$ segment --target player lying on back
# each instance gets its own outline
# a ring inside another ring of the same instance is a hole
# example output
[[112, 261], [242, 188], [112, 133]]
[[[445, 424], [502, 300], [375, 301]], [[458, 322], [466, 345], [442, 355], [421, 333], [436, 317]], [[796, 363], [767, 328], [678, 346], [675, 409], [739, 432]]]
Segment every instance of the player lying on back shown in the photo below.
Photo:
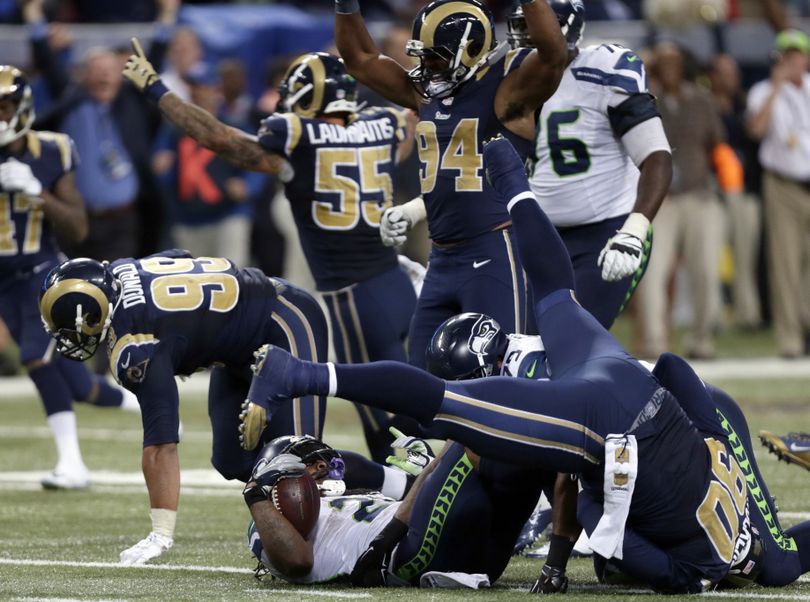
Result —
[[[728, 578], [773, 586], [790, 584], [810, 568], [810, 520], [783, 532], [778, 523], [769, 494], [755, 464], [744, 416], [729, 397], [721, 407], [683, 359], [667, 353], [652, 374], [637, 361], [576, 301], [574, 273], [565, 246], [531, 193], [521, 161], [508, 142], [501, 139], [484, 146], [485, 162], [493, 185], [508, 201], [524, 265], [534, 293], [537, 324], [545, 346], [551, 381], [494, 377], [469, 381], [447, 382], [408, 366], [387, 362], [356, 366], [304, 363], [281, 350], [268, 348], [264, 364], [273, 363], [274, 385], [265, 389], [271, 407], [285, 407], [287, 398], [309, 392], [329, 394], [412, 416], [428, 427], [432, 436], [458, 441], [482, 456], [549, 470], [579, 474], [583, 489], [579, 494], [577, 518], [587, 532], [593, 551], [660, 592], [702, 592]], [[389, 393], [381, 399], [373, 393], [382, 389]]]
[[[239, 268], [225, 258], [191, 256], [186, 250], [169, 250], [142, 259], [124, 258], [109, 264], [87, 259], [76, 259], [60, 264], [49, 273], [42, 287], [39, 305], [42, 318], [60, 353], [85, 360], [106, 344], [112, 372], [117, 381], [136, 395], [142, 411], [144, 432], [142, 466], [151, 505], [152, 529], [148, 537], [120, 554], [124, 564], [141, 564], [171, 548], [180, 492], [180, 472], [178, 455], [179, 399], [174, 375], [186, 375], [211, 366], [208, 409], [213, 432], [212, 465], [227, 479], [247, 480], [257, 453], [241, 449], [238, 433], [240, 408], [257, 378], [265, 377], [263, 366], [250, 367], [256, 351], [266, 343], [278, 345], [309, 361], [327, 358], [327, 327], [319, 304], [306, 292], [281, 279], [269, 278], [256, 268]], [[271, 438], [285, 434], [321, 434], [325, 417], [326, 397], [303, 395], [272, 419], [266, 435]]]
[[[508, 564], [516, 537], [539, 497], [541, 486], [554, 476], [511, 466], [506, 471], [502, 463], [480, 458], [459, 444], [452, 444], [419, 476], [402, 503], [373, 492], [344, 491], [353, 478], [340, 453], [316, 439], [283, 437], [264, 446], [243, 495], [253, 518], [248, 533], [249, 548], [271, 574], [294, 583], [317, 583], [349, 578], [353, 584], [365, 587], [387, 585], [421, 585], [426, 572], [482, 574], [490, 583], [498, 579]], [[284, 504], [275, 505], [284, 494], [282, 480], [299, 478], [305, 471], [312, 475], [321, 490], [320, 504], [305, 504], [293, 514], [304, 516], [303, 524], [283, 514]]]
[[39, 393], [56, 444], [58, 460], [54, 471], [42, 480], [43, 487], [50, 489], [82, 489], [90, 485], [90, 477], [80, 452], [72, 401], [82, 401], [105, 407], [121, 407], [124, 402], [129, 409], [137, 409], [137, 404], [102, 378], [92, 377], [84, 366], [53, 354], [50, 339], [42, 329], [37, 304], [37, 294], [47, 271], [64, 259], [55, 238], [55, 230], [66, 240], [78, 242], [86, 237], [88, 228], [83, 199], [76, 189], [73, 172], [77, 159], [73, 141], [65, 134], [31, 130], [35, 118], [33, 92], [24, 74], [13, 66], [0, 64], [0, 315], [20, 349], [20, 360]]
[[509, 51], [507, 45], [496, 40], [493, 18], [488, 8], [477, 0], [436, 0], [423, 7], [414, 18], [412, 37], [405, 51], [420, 62], [412, 71], [381, 53], [366, 29], [357, 0], [336, 0], [335, 39], [350, 74], [396, 104], [420, 111], [416, 132], [422, 194], [432, 246], [428, 269], [409, 332], [409, 362], [423, 368], [425, 349], [438, 324], [461, 311], [481, 311], [493, 316], [510, 331], [523, 332], [526, 326], [526, 293], [519, 260], [511, 237], [510, 218], [504, 203], [484, 177], [481, 142], [499, 133], [509, 138], [524, 157], [528, 154], [535, 132], [534, 111], [554, 93], [565, 65], [566, 46], [553, 12], [543, 0], [524, 3], [528, 31], [537, 48]]
[[[177, 128], [237, 167], [247, 170], [280, 174], [309, 267], [329, 312], [338, 360], [350, 363], [384, 359], [405, 361], [404, 343], [416, 300], [409, 278], [398, 265], [396, 253], [381, 244], [378, 231], [382, 211], [392, 203], [392, 175], [395, 164], [412, 151], [412, 133], [407, 131], [405, 112], [388, 108], [371, 108], [359, 112], [355, 80], [347, 74], [341, 59], [322, 52], [302, 54], [291, 63], [280, 85], [279, 112], [264, 120], [256, 138], [222, 123], [216, 117], [171, 93], [162, 83], [136, 43], [124, 73]], [[388, 415], [374, 409], [358, 407], [369, 449], [376, 460], [381, 463], [388, 452]], [[244, 439], [245, 449], [256, 449], [260, 434], [249, 426], [263, 423], [262, 408], [249, 404]]]

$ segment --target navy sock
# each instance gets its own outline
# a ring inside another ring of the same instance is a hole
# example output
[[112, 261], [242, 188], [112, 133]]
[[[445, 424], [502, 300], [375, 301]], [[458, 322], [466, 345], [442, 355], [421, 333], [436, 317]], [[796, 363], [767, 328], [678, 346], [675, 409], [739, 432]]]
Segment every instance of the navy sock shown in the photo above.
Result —
[[38, 390], [44, 406], [47, 417], [59, 412], [72, 411], [72, 396], [59, 368], [53, 363], [48, 363], [29, 371], [29, 375]]
[[346, 466], [346, 475], [345, 480], [347, 489], [352, 490], [361, 489], [375, 491], [381, 491], [384, 483], [385, 475], [382, 465], [375, 462], [355, 452], [343, 450], [339, 450]]
[[83, 363], [60, 358], [57, 362], [64, 379], [68, 386], [75, 401], [89, 403], [101, 407], [120, 407], [123, 400], [123, 394], [120, 389], [111, 386], [103, 376], [91, 374]]
[[110, 385], [104, 376], [96, 375], [92, 375], [92, 379], [97, 385], [97, 394], [92, 403], [97, 406], [102, 407], [121, 407], [123, 400], [123, 394], [121, 390]]
[[424, 371], [404, 363], [389, 361], [382, 361], [359, 365], [335, 364], [335, 371], [337, 382], [336, 396], [358, 403], [414, 418], [424, 424], [428, 424], [438, 410], [444, 397], [445, 382]]

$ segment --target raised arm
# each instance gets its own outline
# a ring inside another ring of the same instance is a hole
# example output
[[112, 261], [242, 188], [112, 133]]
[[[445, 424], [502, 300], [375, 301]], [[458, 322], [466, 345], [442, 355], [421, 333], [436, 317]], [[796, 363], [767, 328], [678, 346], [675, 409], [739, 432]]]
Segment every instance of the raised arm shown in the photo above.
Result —
[[165, 117], [186, 134], [230, 163], [242, 169], [274, 174], [281, 170], [282, 158], [268, 152], [260, 146], [256, 138], [238, 129], [225, 125], [208, 112], [199, 107], [184, 101], [169, 91], [161, 81], [150, 62], [146, 59], [137, 39], [132, 38], [134, 53], [129, 59], [123, 73], [149, 100], [155, 103]]
[[[531, 0], [522, 4], [528, 31], [535, 48], [517, 69], [503, 80], [495, 97], [495, 111], [501, 121], [517, 134], [533, 137], [534, 123], [533, 118], [534, 112], [556, 91], [568, 61], [568, 50], [555, 13], [545, 0]], [[514, 129], [517, 124], [511, 123], [522, 119], [531, 123], [524, 128]]]
[[396, 104], [407, 108], [418, 109], [420, 103], [416, 93], [410, 82], [406, 69], [394, 60], [382, 54], [369, 34], [361, 14], [357, 0], [336, 0], [335, 39], [338, 50], [346, 65], [348, 72], [359, 81]]

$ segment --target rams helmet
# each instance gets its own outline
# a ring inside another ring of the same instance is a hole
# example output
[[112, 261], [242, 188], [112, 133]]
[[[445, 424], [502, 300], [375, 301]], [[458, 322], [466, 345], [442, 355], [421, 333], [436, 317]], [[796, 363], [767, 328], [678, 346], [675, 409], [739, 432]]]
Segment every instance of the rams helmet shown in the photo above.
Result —
[[298, 57], [289, 67], [280, 86], [280, 105], [285, 111], [292, 112], [306, 118], [313, 118], [320, 115], [340, 113], [355, 113], [358, 109], [356, 80], [347, 73], [342, 59], [323, 52], [313, 52]]
[[120, 284], [103, 263], [88, 258], [80, 258], [67, 261], [52, 269], [45, 279], [40, 294], [40, 310], [45, 330], [57, 341], [56, 350], [69, 359], [84, 361], [94, 355], [100, 343], [104, 341], [111, 323], [114, 311], [120, 297]]
[[496, 42], [493, 18], [488, 8], [477, 0], [435, 0], [419, 11], [413, 23], [412, 39], [407, 42], [406, 53], [419, 59], [419, 65], [409, 72], [409, 78], [416, 91], [427, 99], [444, 98], [452, 95], [465, 82], [472, 78], [487, 62], [495, 50]]
[[508, 343], [507, 337], [496, 320], [486, 315], [479, 313], [468, 312], [451, 317], [440, 325], [435, 332], [426, 351], [426, 369], [432, 374], [446, 380], [456, 380], [471, 379], [489, 376], [496, 373], [499, 361], [503, 359]]
[[35, 117], [33, 105], [33, 93], [25, 75], [18, 69], [9, 65], [0, 65], [0, 100], [12, 100], [16, 105], [16, 112], [9, 122], [0, 121], [0, 147], [3, 147], [25, 135], [30, 129]]
[[[585, 8], [582, 0], [547, 0], [552, 9], [556, 15], [569, 50], [573, 50], [578, 46], [584, 30], [585, 20]], [[529, 35], [523, 10], [520, 6], [507, 18], [507, 38], [512, 48], [530, 48], [535, 46]]]

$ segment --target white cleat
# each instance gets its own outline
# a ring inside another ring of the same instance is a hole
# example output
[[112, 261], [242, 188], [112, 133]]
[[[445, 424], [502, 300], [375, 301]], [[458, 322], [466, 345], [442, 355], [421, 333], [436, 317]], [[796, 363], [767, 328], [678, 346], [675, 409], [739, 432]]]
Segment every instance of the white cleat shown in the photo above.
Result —
[[85, 469], [68, 471], [57, 468], [50, 474], [41, 480], [41, 484], [44, 489], [53, 490], [81, 490], [89, 488], [91, 484], [89, 472]]
[[173, 544], [173, 539], [150, 531], [148, 536], [133, 546], [125, 550], [120, 553], [120, 564], [128, 566], [137, 565], [142, 565], [151, 560], [158, 557], [171, 548]]

